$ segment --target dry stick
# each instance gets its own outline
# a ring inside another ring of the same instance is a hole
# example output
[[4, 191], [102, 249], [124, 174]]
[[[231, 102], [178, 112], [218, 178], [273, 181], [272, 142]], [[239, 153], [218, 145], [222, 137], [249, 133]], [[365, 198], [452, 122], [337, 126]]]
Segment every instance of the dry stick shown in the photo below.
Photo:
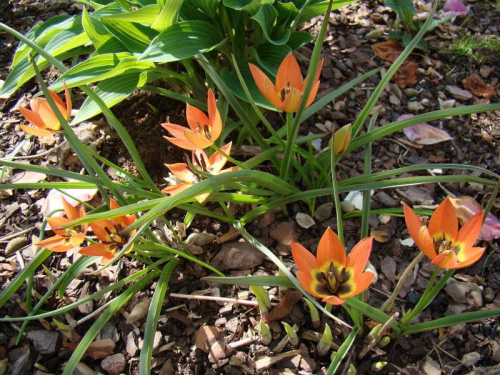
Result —
[[18, 232], [13, 233], [0, 237], [0, 242], [2, 242], [7, 241], [13, 238], [17, 237], [34, 230], [36, 228], [32, 227], [31, 227], [24, 230], [22, 230]]
[[388, 311], [391, 309], [396, 298], [404, 284], [405, 281], [412, 271], [415, 266], [421, 261], [424, 256], [424, 252], [419, 252], [419, 253], [405, 270], [399, 280], [393, 292], [389, 298], [385, 301], [381, 308], [382, 311]]
[[365, 349], [359, 354], [358, 359], [362, 359], [378, 342], [382, 337], [385, 332], [395, 320], [399, 317], [399, 314], [400, 313], [396, 312], [387, 320], [381, 328], [377, 336], [371, 340], [371, 341]]

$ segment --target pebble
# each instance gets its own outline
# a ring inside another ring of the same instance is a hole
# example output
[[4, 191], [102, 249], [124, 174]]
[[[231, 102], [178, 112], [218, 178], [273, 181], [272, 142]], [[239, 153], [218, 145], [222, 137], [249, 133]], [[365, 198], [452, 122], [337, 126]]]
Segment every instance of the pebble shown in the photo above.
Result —
[[296, 214], [295, 219], [298, 225], [305, 229], [308, 229], [316, 224], [313, 218], [307, 214], [298, 212], [300, 213], [298, 213]]
[[456, 302], [459, 303], [466, 303], [467, 299], [466, 295], [470, 290], [470, 286], [468, 283], [455, 281], [452, 279], [450, 279], [447, 286], [445, 288], [446, 293]]
[[471, 93], [467, 90], [462, 89], [456, 86], [446, 85], [446, 90], [455, 98], [459, 100], [468, 100], [472, 98], [473, 97], [472, 93]]
[[281, 244], [286, 245], [290, 245], [290, 243], [298, 240], [298, 235], [295, 231], [294, 224], [293, 222], [281, 222], [273, 229], [269, 233], [272, 238], [276, 240]]
[[398, 106], [402, 103], [401, 102], [398, 97], [394, 94], [391, 94], [389, 98], [390, 103], [396, 106]]
[[106, 357], [101, 363], [101, 368], [111, 375], [116, 375], [120, 374], [125, 370], [126, 364], [126, 360], [124, 355], [120, 353], [119, 353]]
[[438, 98], [438, 99], [440, 105], [440, 109], [449, 109], [454, 107], [456, 102], [456, 100], [454, 99], [444, 100], [444, 101]]
[[264, 259], [264, 255], [256, 248], [252, 245], [246, 242], [229, 242], [222, 245], [221, 249], [212, 260], [210, 264], [221, 271], [230, 270], [247, 270], [255, 267], [261, 264]]
[[204, 246], [213, 243], [217, 238], [217, 236], [213, 234], [209, 233], [200, 233], [194, 232], [196, 233], [191, 233], [188, 237], [185, 242], [189, 247], [189, 245]]
[[461, 359], [462, 364], [468, 367], [470, 367], [474, 366], [477, 362], [481, 360], [481, 355], [477, 352], [471, 352], [463, 355], [462, 360]]
[[426, 357], [425, 361], [421, 369], [424, 374], [429, 375], [441, 375], [442, 373], [440, 365], [430, 357]]
[[473, 299], [476, 305], [476, 306], [481, 307], [483, 306], [483, 302], [482, 291], [481, 287], [474, 283], [473, 282], [470, 286], [470, 292]]
[[389, 215], [379, 215], [379, 217], [378, 217], [381, 224], [386, 224], [390, 222], [391, 218], [391, 216]]
[[57, 341], [59, 337], [59, 333], [55, 331], [38, 330], [34, 330], [27, 333], [27, 337], [31, 342], [32, 340], [35, 350], [41, 354], [52, 354], [56, 352]]
[[21, 236], [22, 237], [17, 237], [10, 240], [7, 244], [5, 248], [5, 257], [9, 256], [26, 245], [27, 241], [25, 237]]
[[73, 372], [74, 375], [94, 375], [97, 373], [94, 371], [89, 367], [85, 364], [81, 362], [79, 362], [76, 366]]
[[130, 313], [126, 319], [128, 324], [132, 324], [140, 320], [145, 317], [148, 313], [150, 305], [150, 301], [151, 300], [147, 299], [145, 300], [140, 302], [136, 304], [135, 304]]
[[411, 101], [407, 103], [407, 107], [409, 111], [416, 112], [425, 108], [424, 107], [420, 102], [415, 101]]
[[334, 205], [332, 202], [328, 202], [317, 207], [315, 211], [314, 217], [320, 221], [324, 221], [330, 218], [331, 217]]

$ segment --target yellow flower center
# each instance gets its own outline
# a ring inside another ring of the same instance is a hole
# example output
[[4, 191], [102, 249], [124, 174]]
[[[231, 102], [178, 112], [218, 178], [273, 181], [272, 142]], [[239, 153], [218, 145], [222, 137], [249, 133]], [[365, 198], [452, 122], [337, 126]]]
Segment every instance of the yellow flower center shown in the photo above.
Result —
[[284, 101], [286, 97], [292, 90], [290, 86], [290, 83], [287, 83], [287, 86], [280, 91], [279, 95], [281, 100]]
[[212, 130], [210, 125], [206, 124], [202, 125], [198, 122], [197, 123], [196, 131], [200, 134], [204, 135], [207, 139], [211, 140], [211, 132]]
[[435, 236], [433, 239], [434, 248], [437, 254], [440, 254], [446, 251], [452, 251], [456, 253], [460, 252], [461, 246], [450, 239], [444, 234], [444, 233], [439, 236]]
[[343, 289], [343, 284], [349, 280], [350, 276], [346, 271], [346, 269], [339, 264], [337, 264], [334, 262], [330, 262], [326, 268], [322, 266], [323, 270], [319, 276], [319, 283], [324, 285], [330, 294], [336, 294]]

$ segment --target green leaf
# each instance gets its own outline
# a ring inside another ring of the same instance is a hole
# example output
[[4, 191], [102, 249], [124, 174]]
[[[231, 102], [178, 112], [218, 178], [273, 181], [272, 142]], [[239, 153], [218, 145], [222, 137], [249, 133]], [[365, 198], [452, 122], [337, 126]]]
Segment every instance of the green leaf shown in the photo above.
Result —
[[223, 3], [226, 7], [237, 10], [243, 10], [252, 15], [256, 14], [261, 6], [265, 4], [270, 4], [274, 3], [274, 0], [223, 0]]
[[[128, 97], [140, 86], [141, 80], [141, 74], [135, 73], [124, 74], [103, 81], [98, 84], [94, 90], [94, 93], [98, 95], [106, 104], [110, 108]], [[81, 107], [77, 115], [72, 122], [72, 125], [77, 124], [94, 116], [100, 113], [101, 110], [97, 104], [89, 98], [87, 98]]]
[[143, 54], [140, 59], [163, 63], [175, 61], [191, 57], [199, 53], [207, 52], [211, 50], [221, 43], [223, 39], [222, 35], [218, 28], [207, 22], [198, 20], [180, 22], [166, 29], [155, 38], [149, 47]]
[[87, 10], [83, 7], [82, 21], [82, 25], [90, 40], [93, 44], [97, 51], [110, 40], [115, 39], [113, 35], [109, 33], [109, 32], [100, 21], [91, 15], [88, 14]]
[[[58, 29], [55, 35], [51, 33], [52, 39], [45, 43], [44, 49], [55, 57], [63, 59], [89, 52], [83, 45], [90, 42], [81, 24], [81, 18], [71, 18], [71, 27], [62, 30]], [[14, 65], [14, 69], [11, 71], [6, 80], [0, 94], [10, 94], [30, 79], [35, 76], [35, 72], [31, 63], [28, 58], [29, 54], [28, 52]], [[39, 69], [44, 70], [50, 65], [45, 58], [38, 56], [35, 60]]]
[[124, 53], [98, 55], [90, 58], [75, 66], [64, 73], [59, 81], [53, 84], [49, 89], [56, 90], [62, 88], [61, 80], [64, 79], [69, 87], [73, 87], [79, 84], [84, 84], [97, 81], [102, 76], [109, 72], [119, 64], [121, 60], [131, 56], [130, 52], [122, 52]]
[[177, 23], [178, 18], [180, 10], [184, 0], [168, 0], [162, 9], [159, 15], [157, 16], [152, 25], [152, 28], [160, 32]]
[[130, 12], [122, 12], [111, 15], [104, 17], [108, 20], [128, 22], [136, 23], [145, 25], [150, 26], [155, 22], [157, 18], [160, 13], [160, 8], [156, 5], [149, 5]]
[[217, 17], [217, 10], [219, 6], [220, 2], [220, 0], [185, 0], [185, 2], [189, 1], [192, 5], [199, 9], [200, 9], [208, 16], [213, 19]]
[[293, 52], [294, 51], [303, 46], [313, 41], [315, 39], [314, 38], [310, 33], [301, 31], [295, 31], [291, 33], [287, 43], [287, 44]]
[[[324, 14], [329, 4], [329, 0], [313, 0], [304, 10], [299, 17], [296, 24], [301, 24], [301, 23], [309, 20], [316, 16]], [[339, 0], [335, 1], [332, 7], [332, 11], [355, 2], [358, 0]]]
[[259, 66], [264, 69], [273, 76], [276, 76], [278, 68], [281, 63], [291, 50], [287, 45], [282, 45], [278, 46], [268, 43], [264, 43], [257, 45], [254, 49], [250, 51], [252, 56], [257, 60]]
[[385, 5], [390, 8], [394, 10], [398, 15], [401, 20], [407, 25], [411, 27], [413, 26], [413, 15], [417, 12], [413, 4], [412, 0], [385, 0]]
[[[423, 38], [421, 38], [415, 46], [415, 48], [419, 49], [427, 53], [428, 47], [427, 41]], [[413, 36], [411, 34], [407, 33], [405, 34], [404, 34], [402, 38], [402, 42], [405, 47], [413, 40]]]
[[270, 4], [263, 4], [260, 8], [258, 12], [251, 18], [255, 20], [261, 27], [263, 33], [267, 41], [275, 45], [281, 45], [286, 43], [290, 35], [291, 31], [288, 29], [279, 30], [274, 28], [278, 18], [278, 11]]
[[52, 85], [51, 90], [58, 91], [63, 88], [63, 81], [65, 81], [68, 87], [73, 87], [98, 81], [101, 81], [121, 75], [145, 72], [155, 68], [155, 64], [149, 61], [137, 61], [137, 56], [131, 56], [127, 53], [122, 53], [118, 54], [109, 54], [96, 56], [89, 59], [69, 70]]
[[111, 33], [130, 51], [136, 53], [140, 53], [144, 52], [154, 38], [156, 37], [158, 33], [150, 28], [137, 23], [124, 21], [120, 19], [111, 18], [116, 16], [114, 16], [107, 17], [101, 17], [101, 21], [108, 30]]

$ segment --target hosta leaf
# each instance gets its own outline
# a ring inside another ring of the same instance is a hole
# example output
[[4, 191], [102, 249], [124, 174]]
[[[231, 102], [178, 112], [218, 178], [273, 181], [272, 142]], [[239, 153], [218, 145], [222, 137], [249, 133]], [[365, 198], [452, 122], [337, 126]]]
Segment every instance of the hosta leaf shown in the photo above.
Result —
[[99, 55], [89, 59], [69, 70], [50, 87], [56, 91], [63, 89], [62, 81], [64, 80], [69, 87], [79, 86], [93, 82], [105, 80], [119, 75], [144, 72], [155, 68], [155, 64], [148, 61], [137, 62], [137, 56], [129, 56], [125, 53], [117, 54]]
[[[329, 0], [313, 0], [304, 10], [298, 20], [297, 24], [307, 21], [316, 16], [324, 14], [328, 6]], [[356, 2], [358, 0], [339, 0], [333, 2], [332, 10], [338, 9], [346, 5]]]
[[287, 42], [287, 44], [290, 48], [293, 51], [313, 41], [315, 39], [314, 38], [310, 33], [301, 31], [294, 31], [296, 32], [292, 32]]
[[107, 17], [101, 17], [101, 21], [109, 32], [115, 36], [129, 51], [136, 53], [142, 53], [149, 45], [158, 33], [154, 30], [150, 28], [137, 23], [128, 22], [110, 17], [106, 16]]
[[290, 35], [290, 31], [288, 28], [280, 30], [274, 28], [277, 21], [278, 15], [278, 11], [270, 4], [263, 4], [260, 8], [258, 12], [252, 17], [261, 27], [263, 33], [267, 41], [273, 44], [277, 45], [281, 45], [286, 43]]
[[258, 45], [257, 45], [255, 49], [251, 50], [252, 57], [254, 57], [257, 61], [259, 66], [264, 69], [269, 73], [274, 76], [276, 75], [279, 66], [289, 52], [292, 50], [286, 45], [277, 46], [269, 43], [263, 43]]
[[[143, 81], [146, 76], [136, 73], [125, 74], [108, 79], [101, 82], [97, 85], [94, 91], [105, 103], [110, 108], [128, 97], [140, 86], [144, 83]], [[79, 123], [101, 113], [99, 106], [94, 101], [89, 98], [87, 98], [81, 107], [77, 115], [73, 120], [71, 124], [74, 125]]]
[[137, 23], [146, 25], [150, 26], [154, 23], [160, 13], [160, 8], [156, 5], [149, 5], [130, 12], [124, 12], [104, 17], [108, 20], [120, 21]]
[[176, 61], [209, 51], [216, 47], [223, 39], [219, 29], [207, 22], [198, 20], [180, 22], [168, 28], [155, 38], [149, 47], [143, 54], [140, 59], [163, 63], [167, 62]]
[[166, 2], [166, 3], [159, 14], [156, 17], [152, 25], [152, 28], [160, 32], [166, 29], [176, 23], [179, 15], [179, 12], [183, 3], [183, 0], [170, 0]]

